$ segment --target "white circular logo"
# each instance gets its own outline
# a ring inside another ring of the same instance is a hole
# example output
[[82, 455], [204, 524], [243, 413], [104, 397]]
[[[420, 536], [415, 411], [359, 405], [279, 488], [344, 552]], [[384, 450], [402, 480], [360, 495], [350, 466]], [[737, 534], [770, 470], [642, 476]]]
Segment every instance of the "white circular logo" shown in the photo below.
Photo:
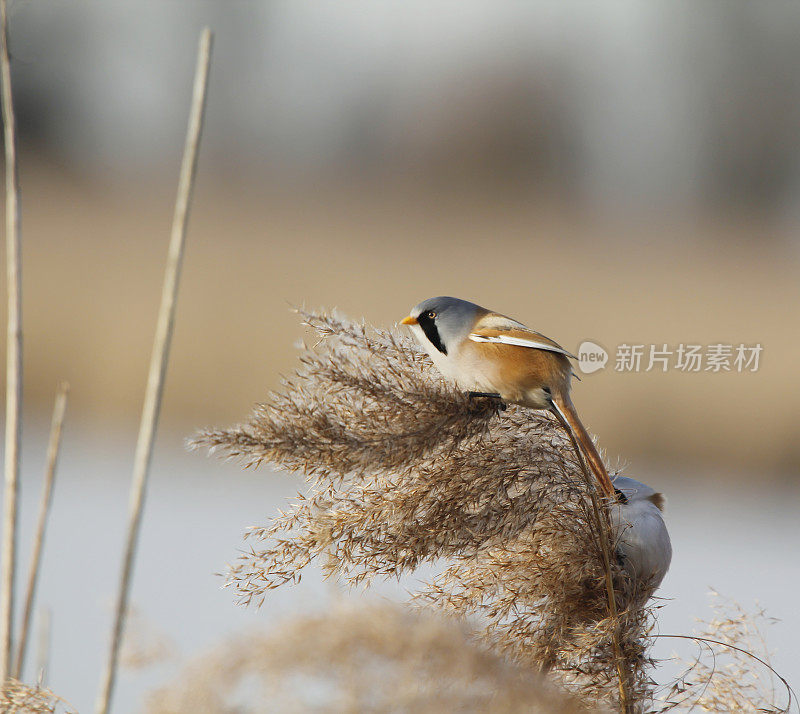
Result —
[[578, 356], [578, 365], [581, 372], [585, 374], [591, 374], [600, 370], [606, 366], [608, 359], [608, 354], [604, 348], [594, 342], [586, 340], [579, 345], [577, 356]]

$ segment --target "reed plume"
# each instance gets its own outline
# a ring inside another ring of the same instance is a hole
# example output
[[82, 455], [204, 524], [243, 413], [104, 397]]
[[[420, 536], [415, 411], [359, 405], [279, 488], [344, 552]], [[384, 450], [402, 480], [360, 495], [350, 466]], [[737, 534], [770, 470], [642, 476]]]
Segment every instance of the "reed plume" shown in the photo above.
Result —
[[658, 691], [652, 709], [654, 713], [702, 711], [777, 714], [788, 714], [797, 705], [794, 691], [788, 682], [770, 665], [770, 655], [764, 634], [764, 626], [776, 623], [761, 609], [749, 613], [738, 603], [712, 591], [712, 617], [699, 621], [694, 635], [658, 635], [664, 637], [693, 642], [697, 645], [698, 655], [694, 658], [676, 657], [685, 667], [684, 672]]
[[262, 602], [269, 589], [298, 580], [304, 567], [318, 558], [325, 573], [351, 584], [368, 583], [374, 577], [399, 577], [425, 563], [447, 563], [447, 568], [416, 598], [483, 622], [487, 641], [516, 660], [549, 671], [576, 692], [618, 703], [618, 657], [624, 660], [625, 687], [636, 702], [648, 697], [646, 649], [650, 616], [645, 593], [629, 580], [616, 560], [609, 564], [616, 595], [616, 617], [609, 616], [601, 530], [591, 508], [590, 490], [567, 437], [551, 415], [513, 406], [502, 412], [492, 399], [471, 399], [443, 381], [424, 353], [408, 338], [321, 312], [300, 312], [305, 323], [317, 333], [313, 345], [302, 350], [299, 368], [266, 403], [257, 406], [249, 422], [230, 429], [204, 430], [192, 442], [253, 468], [265, 462], [307, 475], [311, 491], [269, 524], [249, 530], [250, 549], [231, 567], [227, 580], [243, 603]]
[[321, 616], [308, 616], [289, 622], [270, 635], [252, 634], [236, 638], [189, 665], [181, 673], [175, 682], [152, 693], [147, 700], [147, 714], [255, 714], [259, 712], [343, 712], [381, 714], [408, 712], [423, 714], [450, 712], [501, 714], [573, 714], [598, 710], [586, 707], [574, 697], [558, 690], [540, 674], [515, 666], [471, 640], [469, 631], [450, 619], [412, 612], [397, 605], [372, 605]]
[[0, 712], [11, 714], [17, 713], [22, 714], [55, 714], [59, 712], [66, 714], [76, 714], [65, 701], [47, 689], [37, 686], [30, 686], [10, 677], [0, 689]]

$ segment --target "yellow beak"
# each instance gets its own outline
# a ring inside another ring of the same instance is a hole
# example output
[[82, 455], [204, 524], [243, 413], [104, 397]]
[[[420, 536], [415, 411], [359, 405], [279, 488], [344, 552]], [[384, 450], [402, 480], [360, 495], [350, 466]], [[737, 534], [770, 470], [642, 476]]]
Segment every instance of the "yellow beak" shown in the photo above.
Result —
[[414, 317], [413, 316], [409, 316], [401, 320], [400, 324], [407, 325], [414, 325], [418, 324], [418, 320]]

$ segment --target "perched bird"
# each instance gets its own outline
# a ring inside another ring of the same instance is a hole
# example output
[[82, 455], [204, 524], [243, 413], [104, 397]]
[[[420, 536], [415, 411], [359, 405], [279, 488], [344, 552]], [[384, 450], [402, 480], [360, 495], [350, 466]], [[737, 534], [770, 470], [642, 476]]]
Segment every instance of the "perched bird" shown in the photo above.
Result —
[[660, 584], [670, 565], [672, 553], [670, 540], [662, 514], [665, 497], [648, 486], [628, 477], [616, 476], [612, 482], [588, 433], [580, 421], [570, 398], [573, 356], [554, 341], [510, 318], [466, 301], [450, 297], [437, 297], [426, 300], [415, 307], [401, 323], [409, 326], [440, 372], [463, 389], [475, 394], [499, 397], [504, 400], [533, 408], [550, 410], [560, 421], [570, 436], [576, 449], [582, 451], [603, 492], [614, 499], [609, 513], [615, 547], [622, 564], [633, 579], [654, 589]]
[[467, 301], [451, 297], [434, 297], [419, 303], [401, 323], [409, 326], [440, 372], [463, 389], [475, 395], [498, 397], [505, 401], [552, 412], [564, 426], [578, 452], [582, 451], [604, 494], [616, 498], [615, 491], [603, 462], [589, 435], [580, 420], [570, 398], [571, 379], [573, 374], [570, 358], [577, 359], [552, 340], [517, 321]]
[[672, 551], [671, 543], [662, 514], [665, 499], [663, 495], [646, 485], [628, 477], [616, 476], [611, 483], [625, 498], [610, 507], [611, 526], [616, 548], [623, 566], [634, 580], [655, 589], [662, 581], [671, 563]]

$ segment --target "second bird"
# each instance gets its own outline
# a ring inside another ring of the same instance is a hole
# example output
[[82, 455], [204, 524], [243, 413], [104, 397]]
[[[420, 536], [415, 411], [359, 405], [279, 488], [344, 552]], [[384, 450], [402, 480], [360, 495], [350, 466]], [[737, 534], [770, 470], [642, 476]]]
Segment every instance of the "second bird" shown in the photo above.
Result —
[[615, 491], [603, 462], [588, 433], [579, 418], [570, 398], [571, 379], [573, 375], [570, 359], [576, 358], [552, 340], [513, 319], [470, 302], [452, 297], [434, 297], [419, 303], [401, 323], [409, 326], [440, 372], [466, 391], [497, 395], [505, 401], [537, 409], [549, 410], [556, 416], [582, 451], [603, 492], [614, 498]]

